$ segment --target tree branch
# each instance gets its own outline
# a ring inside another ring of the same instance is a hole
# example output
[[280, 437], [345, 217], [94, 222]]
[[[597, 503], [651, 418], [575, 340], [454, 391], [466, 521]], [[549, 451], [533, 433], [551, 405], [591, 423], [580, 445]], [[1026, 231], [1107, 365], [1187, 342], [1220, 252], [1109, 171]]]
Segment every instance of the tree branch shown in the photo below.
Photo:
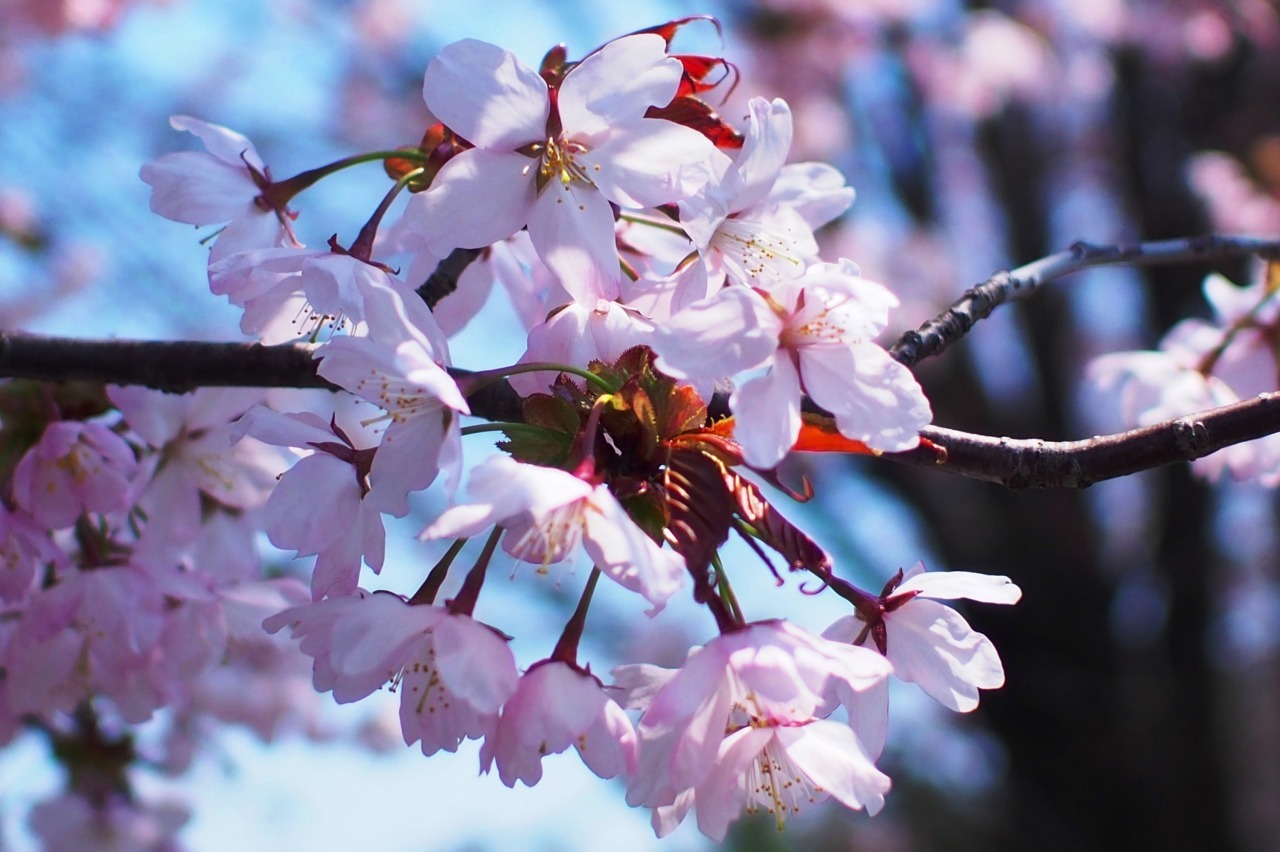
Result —
[[247, 343], [219, 343], [187, 341], [85, 340], [0, 331], [0, 377], [56, 381], [84, 380], [108, 384], [139, 385], [171, 393], [183, 393], [205, 386], [336, 388], [317, 376], [312, 347], [301, 344], [264, 345]]
[[477, 249], [456, 248], [444, 259], [416, 291], [428, 306], [433, 310], [442, 299], [456, 290], [461, 276], [472, 262], [479, 257], [483, 250]]
[[1111, 435], [1064, 442], [982, 436], [933, 426], [927, 427], [919, 434], [938, 449], [923, 444], [908, 452], [882, 455], [886, 459], [915, 466], [932, 467], [1016, 489], [1039, 488], [1084, 488], [1094, 483], [1182, 461], [1192, 461], [1233, 445], [1280, 432], [1280, 391], [1166, 422]]
[[1142, 266], [1197, 262], [1211, 262], [1254, 256], [1267, 260], [1280, 260], [1280, 241], [1246, 237], [1207, 235], [1199, 237], [1141, 243], [1125, 246], [1095, 244], [1079, 241], [1066, 250], [1043, 258], [1013, 270], [997, 272], [984, 282], [968, 290], [945, 311], [912, 331], [905, 332], [888, 351], [900, 363], [911, 368], [925, 358], [938, 354], [966, 335], [977, 322], [988, 317], [1000, 304], [1027, 297], [1045, 283], [1088, 268], [1109, 265]]
[[[1172, 463], [1197, 459], [1220, 449], [1280, 431], [1280, 392], [1160, 424], [1113, 435], [1067, 442], [989, 437], [930, 426], [920, 433], [930, 444], [905, 453], [883, 454], [883, 459], [930, 468], [1015, 488], [1082, 488], [1096, 482]], [[202, 386], [334, 388], [316, 375], [311, 347], [302, 344], [271, 346], [232, 343], [84, 340], [0, 332], [0, 377], [53, 381], [82, 380], [113, 384], [140, 385], [168, 392], [184, 392]], [[507, 382], [495, 382], [468, 398], [474, 415], [489, 420], [520, 421], [520, 398]], [[468, 371], [452, 368], [451, 375], [464, 376]]]

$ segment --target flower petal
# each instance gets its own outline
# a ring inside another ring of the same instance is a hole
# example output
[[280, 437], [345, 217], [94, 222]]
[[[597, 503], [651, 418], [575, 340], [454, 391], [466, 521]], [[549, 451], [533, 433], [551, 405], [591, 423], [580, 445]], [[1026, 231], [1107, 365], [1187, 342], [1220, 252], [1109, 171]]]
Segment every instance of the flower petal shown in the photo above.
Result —
[[612, 300], [619, 294], [617, 281], [621, 273], [614, 232], [613, 212], [604, 196], [594, 188], [576, 181], [566, 183], [553, 179], [539, 193], [529, 217], [529, 235], [539, 257], [559, 279], [563, 287], [579, 301], [592, 306], [601, 298]]
[[667, 56], [665, 40], [655, 34], [638, 34], [613, 40], [586, 58], [567, 74], [559, 90], [558, 105], [564, 129], [571, 134], [594, 134], [641, 120], [649, 106], [666, 106], [675, 94], [683, 71], [679, 61]]
[[429, 190], [413, 197], [404, 214], [409, 227], [419, 232], [432, 253], [443, 256], [456, 247], [483, 248], [512, 235], [527, 223], [536, 195], [532, 171], [538, 167], [535, 160], [516, 153], [499, 153], [477, 148], [460, 153], [447, 162], [437, 175]]
[[524, 65], [511, 53], [495, 45], [473, 39], [465, 39], [447, 46], [430, 61], [424, 77], [423, 96], [429, 109], [444, 124], [475, 146], [505, 152], [545, 138], [549, 106], [547, 86], [538, 73]]

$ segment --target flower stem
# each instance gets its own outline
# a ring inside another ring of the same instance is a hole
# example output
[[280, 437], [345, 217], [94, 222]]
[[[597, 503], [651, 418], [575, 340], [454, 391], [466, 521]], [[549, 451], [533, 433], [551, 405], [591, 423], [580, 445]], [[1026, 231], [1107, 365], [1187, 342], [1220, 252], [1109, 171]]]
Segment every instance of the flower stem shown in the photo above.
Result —
[[457, 615], [471, 615], [484, 581], [487, 568], [499, 540], [504, 531], [501, 526], [496, 526], [486, 542], [478, 560], [467, 576], [458, 594], [446, 604], [451, 613]]
[[439, 562], [435, 565], [422, 585], [408, 601], [409, 605], [429, 605], [433, 603], [438, 592], [445, 579], [452, 564], [468, 539], [462, 538], [456, 540], [449, 548]]
[[460, 428], [463, 436], [497, 431], [509, 433], [520, 432], [542, 435], [553, 435], [558, 433], [544, 427], [525, 423], [506, 421], [499, 421], [495, 422], [470, 425]]
[[568, 365], [545, 362], [530, 362], [470, 373], [463, 377], [455, 377], [465, 396], [469, 396], [484, 387], [496, 381], [514, 375], [532, 372], [547, 372], [566, 373], [578, 376], [597, 387], [605, 393], [614, 393], [618, 390], [608, 380], [585, 369]]
[[347, 168], [369, 162], [393, 159], [402, 159], [426, 162], [428, 156], [416, 148], [405, 150], [382, 150], [353, 155], [328, 164], [301, 172], [285, 180], [272, 182], [263, 190], [263, 199], [270, 209], [278, 209], [283, 210], [292, 198], [325, 177]]
[[575, 668], [578, 667], [576, 656], [580, 639], [584, 631], [586, 618], [592, 597], [601, 573], [597, 567], [593, 567], [577, 607], [567, 624], [551, 655], [550, 659], [564, 662]]

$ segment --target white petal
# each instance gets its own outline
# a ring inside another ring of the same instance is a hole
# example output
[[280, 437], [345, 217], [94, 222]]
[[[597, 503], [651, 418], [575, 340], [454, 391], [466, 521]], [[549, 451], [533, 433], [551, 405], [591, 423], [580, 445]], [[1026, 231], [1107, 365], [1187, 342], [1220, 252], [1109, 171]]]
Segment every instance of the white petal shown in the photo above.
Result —
[[739, 386], [731, 396], [730, 405], [734, 415], [734, 438], [742, 446], [747, 463], [755, 467], [765, 469], [775, 466], [789, 451], [798, 437], [801, 425], [800, 406], [801, 390], [798, 376], [789, 358], [776, 358], [773, 366], [766, 375], [754, 378]]
[[189, 132], [197, 136], [212, 155], [228, 163], [244, 168], [246, 163], [261, 172], [266, 169], [253, 144], [243, 135], [223, 126], [203, 121], [190, 116], [176, 115], [170, 117], [170, 125], [177, 130]]
[[779, 742], [796, 766], [802, 770], [815, 785], [849, 808], [866, 808], [869, 814], [875, 814], [883, 807], [885, 795], [891, 787], [890, 778], [874, 766], [853, 730], [836, 722], [817, 721], [802, 727], [780, 728], [775, 731]]
[[535, 198], [534, 175], [539, 164], [534, 159], [513, 153], [497, 153], [478, 148], [462, 152], [447, 162], [437, 175], [429, 190], [414, 196], [404, 214], [409, 227], [417, 231], [433, 253], [442, 257], [455, 248], [483, 248], [512, 235], [527, 223]]
[[815, 162], [806, 162], [786, 165], [782, 169], [768, 196], [768, 201], [794, 209], [812, 229], [816, 229], [840, 216], [852, 205], [855, 195], [854, 190], [846, 184], [844, 176], [830, 164]]
[[929, 404], [911, 372], [873, 342], [846, 345], [806, 346], [799, 351], [804, 386], [815, 402], [834, 413], [840, 433], [852, 439], [862, 441], [874, 450], [893, 452], [910, 449], [918, 444], [918, 433], [932, 418]]
[[570, 135], [591, 135], [641, 120], [649, 106], [666, 106], [675, 94], [683, 71], [679, 61], [667, 56], [665, 40], [655, 34], [639, 34], [613, 40], [586, 58], [565, 77], [559, 92], [558, 105], [564, 129]]
[[613, 300], [619, 293], [617, 281], [621, 273], [615, 238], [613, 212], [605, 198], [597, 190], [577, 181], [565, 183], [553, 178], [539, 193], [529, 218], [529, 236], [541, 260], [559, 278], [561, 285], [577, 300], [592, 306], [599, 298]]
[[925, 693], [953, 711], [968, 712], [978, 706], [978, 688], [995, 689], [1004, 684], [1004, 671], [994, 646], [986, 636], [973, 630], [960, 614], [948, 606], [923, 598], [915, 598], [887, 615], [887, 655], [899, 679], [916, 683]]
[[749, 793], [744, 795], [742, 780], [759, 754], [773, 738], [775, 729], [747, 727], [731, 734], [723, 740], [710, 772], [703, 783], [696, 788], [695, 799], [698, 828], [706, 836], [718, 842], [723, 840], [731, 823], [741, 815], [745, 803], [755, 801]]
[[894, 594], [917, 590], [924, 597], [938, 599], [954, 599], [963, 598], [981, 602], [1001, 604], [1015, 604], [1021, 597], [1021, 589], [1006, 576], [960, 571], [937, 571], [911, 574], [895, 589]]
[[717, 169], [716, 163], [721, 155], [703, 135], [689, 128], [659, 119], [647, 119], [635, 125], [617, 128], [580, 158], [587, 166], [589, 175], [607, 198], [624, 207], [639, 208], [656, 206], [689, 198], [706, 184]]
[[708, 299], [696, 303], [681, 311], [657, 329], [652, 346], [658, 355], [657, 368], [675, 378], [704, 379], [714, 380], [765, 365], [776, 351], [782, 327], [780, 320], [763, 299], [748, 288], [730, 286]]
[[733, 212], [740, 211], [761, 204], [769, 193], [788, 155], [792, 139], [792, 117], [788, 105], [780, 98], [770, 102], [763, 98], [753, 98], [750, 102], [750, 125], [742, 148], [735, 163], [735, 170], [738, 176], [736, 197], [733, 203]]
[[259, 192], [243, 165], [237, 167], [202, 152], [178, 152], [165, 155], [143, 165], [139, 173], [142, 180], [153, 187], [149, 206], [153, 212], [171, 220], [196, 225], [207, 225], [225, 222], [242, 213]]
[[475, 146], [505, 152], [545, 138], [549, 104], [546, 84], [537, 73], [520, 62], [513, 54], [494, 45], [473, 39], [465, 39], [447, 46], [430, 61], [424, 77], [423, 95], [429, 109], [440, 121]]

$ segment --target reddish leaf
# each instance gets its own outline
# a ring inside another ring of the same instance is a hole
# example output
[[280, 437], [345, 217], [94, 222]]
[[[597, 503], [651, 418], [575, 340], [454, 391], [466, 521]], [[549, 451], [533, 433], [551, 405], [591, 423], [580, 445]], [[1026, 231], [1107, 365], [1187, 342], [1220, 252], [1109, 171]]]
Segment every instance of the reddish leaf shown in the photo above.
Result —
[[645, 117], [665, 119], [698, 131], [708, 138], [716, 147], [726, 149], [737, 149], [743, 146], [743, 136], [723, 119], [706, 103], [691, 96], [676, 97], [670, 104], [664, 107], [649, 107]]
[[665, 41], [669, 47], [678, 31], [687, 24], [699, 21], [709, 21], [715, 26], [717, 33], [722, 35], [722, 29], [719, 20], [709, 15], [696, 15], [677, 19], [658, 25], [638, 30], [628, 35], [633, 35], [651, 33], [660, 35]]

